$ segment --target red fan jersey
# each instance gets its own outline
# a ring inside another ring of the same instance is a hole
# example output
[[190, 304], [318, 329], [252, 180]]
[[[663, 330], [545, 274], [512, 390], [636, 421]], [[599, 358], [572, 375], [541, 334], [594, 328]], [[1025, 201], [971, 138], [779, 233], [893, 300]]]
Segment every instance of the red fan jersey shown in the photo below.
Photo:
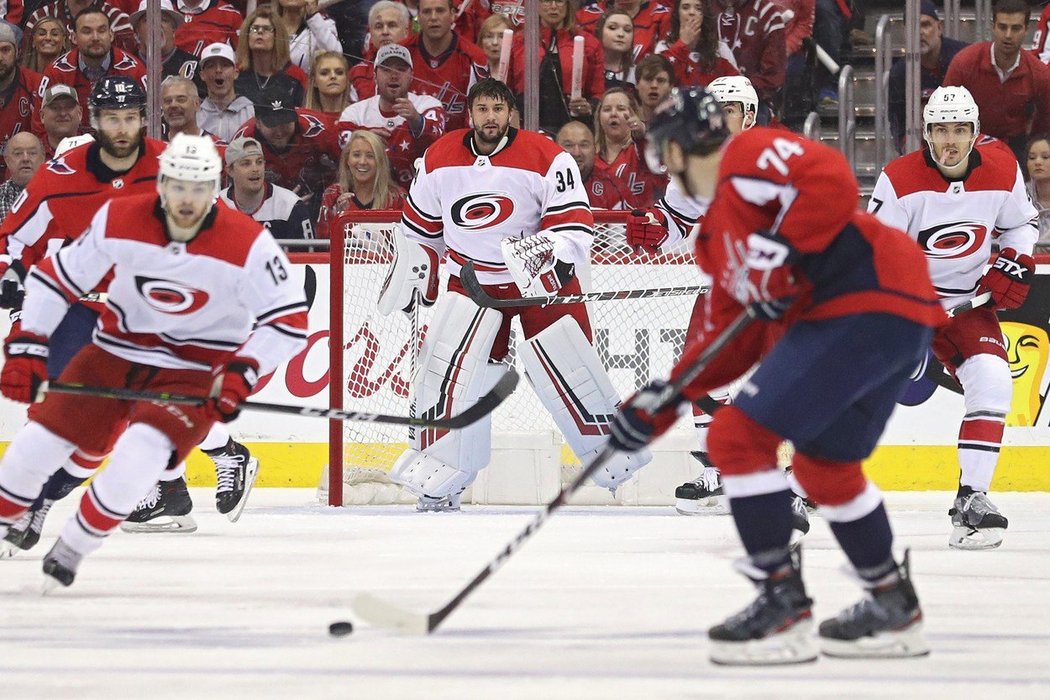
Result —
[[[633, 44], [634, 61], [636, 63], [646, 55], [654, 51], [657, 43], [666, 36], [670, 28], [671, 10], [666, 6], [655, 1], [641, 2], [639, 10], [632, 21], [634, 29]], [[579, 32], [594, 34], [598, 22], [604, 13], [615, 8], [615, 2], [605, 2], [587, 6], [575, 14]]]
[[337, 201], [343, 193], [341, 186], [337, 183], [326, 188], [323, 196], [317, 230], [317, 238], [324, 239], [330, 239], [332, 231], [339, 231], [343, 226], [352, 225], [354, 212], [365, 211], [390, 210], [400, 211], [405, 199], [405, 191], [400, 187], [392, 183], [388, 195], [387, 200], [383, 205], [373, 209], [374, 202], [363, 203], [355, 195], [351, 195], [341, 208], [337, 207]]
[[199, 57], [204, 47], [212, 43], [226, 43], [236, 48], [238, 41], [238, 32], [245, 18], [235, 7], [221, 0], [210, 0], [195, 12], [188, 12], [176, 1], [175, 8], [184, 18], [183, 24], [177, 28], [175, 35], [175, 46]]
[[722, 77], [739, 75], [739, 71], [727, 59], [717, 55], [712, 66], [701, 66], [699, 54], [679, 40], [672, 44], [661, 54], [670, 61], [674, 69], [677, 87], [705, 86], [717, 78]]
[[268, 142], [258, 129], [254, 118], [245, 123], [235, 134], [235, 138], [243, 136], [257, 139], [262, 146], [266, 167], [266, 178], [268, 182], [294, 191], [301, 197], [316, 193], [318, 198], [333, 178], [338, 168], [340, 150], [337, 131], [329, 116], [323, 113], [296, 107], [298, 119], [295, 133], [287, 146], [279, 149]]
[[27, 185], [11, 212], [0, 226], [0, 253], [21, 261], [25, 269], [76, 238], [88, 227], [94, 214], [110, 198], [155, 191], [159, 164], [158, 157], [167, 145], [162, 142], [146, 137], [135, 165], [127, 172], [117, 173], [109, 169], [100, 159], [100, 145], [96, 142], [79, 146], [43, 164]]
[[774, 99], [784, 84], [786, 64], [786, 34], [780, 6], [772, 0], [745, 0], [732, 3], [727, 0], [712, 0], [712, 11], [717, 15], [719, 39], [731, 49], [740, 73], [748, 77], [762, 100], [769, 101]]
[[[94, 83], [79, 68], [79, 50], [73, 49], [55, 60], [45, 71], [39, 87], [40, 99], [49, 86], [56, 84], [65, 84], [75, 88], [83, 114], [81, 126], [87, 128], [90, 124], [90, 112], [88, 101], [91, 88]], [[112, 48], [109, 59], [110, 64], [103, 76], [121, 75], [130, 77], [138, 81], [145, 91], [147, 82], [145, 65], [133, 55], [117, 48]], [[37, 113], [34, 117], [34, 131], [39, 134], [44, 133], [43, 125], [39, 122], [39, 100], [37, 106]]]
[[[604, 64], [604, 54], [601, 44], [596, 37], [588, 33], [573, 34], [564, 30], [558, 30], [555, 41], [561, 70], [563, 94], [570, 95], [572, 86], [572, 67], [574, 58], [575, 36], [583, 36], [584, 40], [581, 80], [581, 94], [585, 98], [598, 100], [605, 91]], [[542, 62], [551, 43], [551, 30], [545, 26], [540, 28], [540, 47], [535, 57], [526, 60], [523, 33], [515, 34], [508, 69], [507, 84], [516, 93], [523, 93], [525, 70], [528, 61]]]
[[[17, 133], [31, 130], [33, 113], [33, 102], [38, 95], [40, 82], [42, 78], [40, 74], [23, 67], [16, 66], [14, 77], [10, 86], [0, 96], [0, 154], [9, 139]], [[6, 162], [0, 157], [0, 181], [6, 181], [8, 177]]]
[[652, 206], [663, 193], [667, 183], [667, 176], [651, 172], [647, 166], [640, 146], [633, 142], [621, 151], [612, 163], [606, 163], [599, 154], [596, 158], [596, 166], [605, 166], [620, 184], [627, 204], [634, 208], [644, 209]]
[[339, 144], [345, 146], [354, 130], [364, 129], [375, 132], [385, 138], [392, 176], [394, 181], [407, 188], [415, 173], [414, 161], [422, 155], [428, 146], [442, 136], [446, 130], [446, 114], [442, 105], [435, 97], [410, 93], [407, 97], [422, 117], [423, 124], [418, 134], [413, 133], [405, 119], [396, 113], [386, 114], [381, 108], [379, 95], [348, 106], [339, 118], [336, 127], [339, 133]]
[[592, 209], [622, 210], [626, 208], [626, 199], [617, 180], [601, 162], [596, 160], [592, 171], [584, 181], [584, 186]]
[[420, 35], [414, 35], [401, 43], [409, 49], [412, 57], [414, 79], [410, 89], [414, 93], [432, 95], [443, 104], [447, 117], [449, 130], [467, 126], [469, 116], [466, 107], [466, 95], [472, 85], [479, 79], [488, 76], [487, 59], [483, 51], [476, 45], [453, 32], [453, 40], [449, 50], [438, 56], [430, 56], [425, 49]]

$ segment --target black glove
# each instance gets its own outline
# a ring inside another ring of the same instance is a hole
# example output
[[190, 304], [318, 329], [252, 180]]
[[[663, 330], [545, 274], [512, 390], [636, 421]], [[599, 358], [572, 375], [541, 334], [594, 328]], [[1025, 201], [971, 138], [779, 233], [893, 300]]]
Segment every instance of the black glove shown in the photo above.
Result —
[[3, 273], [0, 277], [0, 308], [21, 310], [25, 295], [24, 282], [25, 271], [20, 262], [14, 261]]
[[617, 450], [627, 452], [637, 452], [668, 430], [678, 419], [678, 401], [673, 401], [663, 408], [658, 409], [659, 403], [666, 395], [668, 383], [661, 380], [654, 380], [642, 388], [625, 402], [610, 424], [610, 444]]

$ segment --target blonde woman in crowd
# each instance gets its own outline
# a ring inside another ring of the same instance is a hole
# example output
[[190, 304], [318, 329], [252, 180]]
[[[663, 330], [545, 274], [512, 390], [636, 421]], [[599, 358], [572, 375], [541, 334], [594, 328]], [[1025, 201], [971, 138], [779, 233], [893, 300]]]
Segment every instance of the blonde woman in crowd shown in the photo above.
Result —
[[246, 97], [258, 105], [263, 92], [270, 88], [277, 88], [289, 94], [296, 106], [303, 106], [309, 80], [305, 72], [290, 61], [289, 37], [283, 21], [276, 17], [269, 6], [264, 6], [249, 14], [242, 25], [236, 52], [238, 75], [235, 82], [236, 94]]
[[348, 76], [348, 63], [342, 53], [335, 51], [323, 51], [314, 56], [310, 73], [310, 81], [305, 104], [306, 108], [325, 113], [337, 118], [350, 102], [350, 96]]
[[31, 70], [41, 73], [55, 60], [70, 49], [69, 33], [65, 26], [63, 21], [57, 18], [45, 18], [38, 22], [31, 34], [28, 49], [22, 57], [22, 65]]
[[385, 141], [372, 131], [361, 130], [353, 132], [340, 157], [338, 180], [324, 191], [317, 231], [320, 238], [331, 238], [333, 224], [339, 215], [347, 211], [360, 210], [383, 210], [400, 209], [406, 193], [391, 179]]
[[337, 35], [336, 22], [318, 11], [318, 0], [278, 0], [273, 7], [276, 13], [275, 19], [284, 25], [289, 38], [290, 61], [305, 72], [310, 73], [313, 58], [319, 51], [337, 51], [341, 52], [342, 48]]
[[620, 182], [628, 205], [633, 208], [643, 209], [649, 207], [663, 194], [667, 181], [666, 175], [652, 173], [646, 165], [642, 147], [646, 128], [640, 112], [640, 107], [633, 94], [622, 88], [612, 88], [607, 90], [598, 105], [594, 126], [597, 159], [610, 169], [615, 179]]
[[504, 14], [492, 14], [483, 21], [479, 29], [477, 45], [485, 52], [489, 75], [497, 77], [502, 42], [503, 30], [513, 28], [509, 20]]

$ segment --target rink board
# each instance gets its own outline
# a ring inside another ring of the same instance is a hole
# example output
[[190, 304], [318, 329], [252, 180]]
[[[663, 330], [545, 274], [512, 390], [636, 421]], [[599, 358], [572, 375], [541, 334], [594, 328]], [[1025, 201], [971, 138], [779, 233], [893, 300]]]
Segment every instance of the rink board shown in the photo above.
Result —
[[[1040, 264], [1030, 300], [1022, 313], [1003, 314], [1015, 381], [1015, 399], [1010, 423], [1029, 423], [1008, 428], [994, 487], [1000, 490], [1050, 490], [1050, 410], [1043, 404], [1047, 394], [1050, 316], [1050, 265]], [[878, 448], [866, 467], [881, 488], [896, 490], [947, 489], [956, 482], [958, 470], [954, 447], [963, 407], [961, 397], [939, 389], [929, 401], [917, 407], [898, 407]], [[244, 411], [233, 432], [265, 462], [257, 485], [287, 487], [316, 486], [327, 459], [327, 421]], [[308, 274], [316, 279], [317, 291], [310, 313], [310, 332], [308, 348], [274, 374], [257, 395], [259, 401], [326, 407], [328, 398], [329, 274], [327, 263], [296, 262], [295, 271], [303, 280]], [[24, 408], [0, 398], [0, 449], [5, 446], [24, 420]], [[188, 460], [192, 484], [201, 485], [215, 482], [213, 471], [207, 458], [197, 452]], [[680, 433], [657, 454], [690, 448]], [[572, 453], [563, 448], [562, 463], [572, 463]], [[518, 393], [531, 391], [523, 384]], [[345, 274], [354, 274], [350, 265]]]

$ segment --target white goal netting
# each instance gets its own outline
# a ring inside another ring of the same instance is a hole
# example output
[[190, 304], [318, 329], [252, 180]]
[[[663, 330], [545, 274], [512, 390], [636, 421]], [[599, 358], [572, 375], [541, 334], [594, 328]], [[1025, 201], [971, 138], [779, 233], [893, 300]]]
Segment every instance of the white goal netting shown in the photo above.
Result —
[[[358, 212], [334, 228], [332, 246], [332, 369], [333, 403], [350, 409], [409, 416], [412, 377], [416, 356], [433, 309], [425, 309], [411, 316], [399, 313], [384, 317], [376, 310], [378, 294], [392, 257], [392, 233], [400, 215], [394, 212]], [[621, 397], [626, 397], [652, 377], [666, 376], [680, 352], [695, 296], [595, 302], [588, 304], [596, 349]], [[334, 504], [402, 501], [397, 488], [384, 477], [407, 444], [407, 427], [347, 422], [338, 436], [334, 430], [325, 498]], [[587, 292], [700, 285], [704, 282], [686, 245], [655, 257], [634, 252], [625, 244], [625, 212], [596, 212], [596, 232], [589, 278], [581, 274]], [[561, 440], [553, 422], [524, 379], [516, 390], [493, 414], [493, 446], [558, 445]], [[576, 460], [567, 449], [561, 449], [561, 461], [570, 465]], [[520, 336], [520, 328], [512, 328], [511, 362], [515, 337]], [[690, 431], [689, 421], [681, 421], [675, 430]]]

